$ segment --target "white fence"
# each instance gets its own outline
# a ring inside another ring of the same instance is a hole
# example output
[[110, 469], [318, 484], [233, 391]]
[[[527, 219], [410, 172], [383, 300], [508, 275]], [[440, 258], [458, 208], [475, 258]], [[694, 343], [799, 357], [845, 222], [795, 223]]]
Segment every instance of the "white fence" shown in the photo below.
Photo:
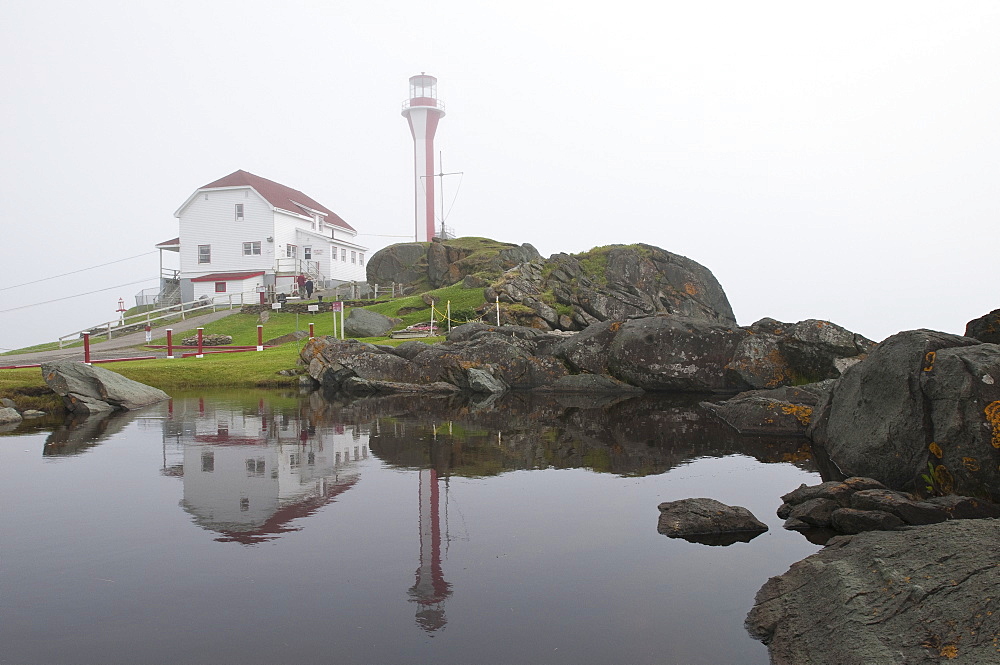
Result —
[[260, 295], [257, 291], [221, 295], [151, 310], [109, 321], [64, 335], [57, 339], [61, 349], [65, 343], [79, 339], [84, 332], [96, 336], [106, 335], [109, 340], [115, 335], [119, 336], [143, 330], [145, 326], [168, 320], [185, 320], [189, 316], [202, 314], [226, 308], [230, 309], [247, 304], [260, 303]]

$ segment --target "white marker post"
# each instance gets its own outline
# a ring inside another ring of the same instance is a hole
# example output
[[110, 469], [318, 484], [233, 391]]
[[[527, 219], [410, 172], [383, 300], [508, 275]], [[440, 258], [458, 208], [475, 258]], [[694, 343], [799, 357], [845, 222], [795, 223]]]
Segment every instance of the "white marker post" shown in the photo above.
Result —
[[496, 312], [497, 326], [500, 326], [500, 315], [499, 300], [499, 296], [497, 296], [496, 299]]

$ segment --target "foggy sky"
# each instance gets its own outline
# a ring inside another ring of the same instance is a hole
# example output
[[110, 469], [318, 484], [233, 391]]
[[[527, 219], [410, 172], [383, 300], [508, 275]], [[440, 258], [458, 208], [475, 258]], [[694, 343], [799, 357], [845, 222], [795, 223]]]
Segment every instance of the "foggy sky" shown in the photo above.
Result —
[[[436, 134], [446, 170], [465, 172], [444, 182], [447, 223], [459, 233], [535, 245], [544, 256], [607, 244], [645, 242], [694, 259], [714, 271], [744, 326], [766, 315], [785, 321], [826, 318], [878, 341], [900, 330], [923, 327], [962, 333], [966, 321], [1000, 306], [994, 230], [998, 219], [1000, 6], [993, 2], [694, 3], [466, 2], [65, 2], [6, 0], [0, 4], [0, 195], [2, 222], [0, 290], [0, 348], [38, 343], [114, 317], [119, 296], [132, 306], [136, 291], [157, 284], [157, 253], [57, 279], [45, 278], [141, 254], [178, 234], [174, 212], [195, 189], [240, 168], [303, 191], [350, 222], [373, 251], [413, 233], [412, 139], [400, 110], [409, 76], [425, 71], [436, 76], [447, 113]], [[142, 280], [147, 281], [24, 310], [17, 307]]]

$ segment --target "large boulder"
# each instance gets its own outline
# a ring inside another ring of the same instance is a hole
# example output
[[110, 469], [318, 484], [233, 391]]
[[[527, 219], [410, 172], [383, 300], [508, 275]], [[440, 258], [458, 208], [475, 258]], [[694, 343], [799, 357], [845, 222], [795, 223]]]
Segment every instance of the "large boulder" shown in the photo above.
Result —
[[500, 242], [484, 238], [459, 238], [432, 242], [395, 244], [378, 251], [369, 260], [366, 269], [368, 282], [386, 285], [393, 283], [407, 285], [413, 288], [425, 287], [436, 288], [462, 282], [468, 277], [481, 280], [498, 278], [502, 272], [522, 263], [540, 260], [540, 256], [535, 248], [529, 244], [518, 245]]
[[690, 259], [650, 245], [638, 244], [599, 247], [580, 254], [554, 254], [548, 260], [522, 264], [508, 271], [484, 293], [489, 303], [499, 297], [505, 315], [514, 322], [544, 329], [581, 329], [597, 321], [623, 320], [630, 317], [672, 314], [732, 326], [736, 323], [731, 307], [720, 284], [707, 268]]
[[375, 337], [383, 336], [391, 330], [398, 321], [378, 313], [362, 308], [356, 307], [351, 309], [344, 323], [344, 332], [346, 336], [354, 338]]
[[965, 336], [989, 343], [1000, 344], [1000, 309], [996, 309], [983, 316], [968, 322], [965, 331]]
[[675, 316], [659, 316], [625, 321], [617, 331], [607, 350], [608, 372], [616, 378], [649, 391], [721, 392], [742, 390], [748, 387], [739, 377], [727, 371], [726, 366], [733, 354], [734, 350], [746, 333], [740, 330], [699, 320]]
[[739, 375], [742, 380], [754, 388], [761, 389], [784, 385], [816, 382], [839, 377], [846, 368], [859, 361], [875, 347], [875, 342], [828, 321], [811, 319], [792, 324], [765, 318], [746, 328], [750, 334], [743, 338], [728, 366], [730, 370]]
[[938, 493], [956, 493], [1000, 500], [1000, 470], [996, 461], [1000, 444], [1000, 346], [981, 343], [975, 339], [928, 330], [903, 331], [882, 342], [866, 359], [847, 370], [827, 397], [817, 405], [808, 434], [825, 465], [826, 476], [866, 476], [877, 479], [892, 489]]
[[14, 407], [2, 407], [0, 410], [0, 424], [9, 424], [22, 422], [22, 415]]
[[773, 665], [859, 665], [907, 663], [911, 665], [946, 662], [974, 664], [997, 662], [997, 636], [1000, 632], [1000, 538], [1000, 520], [953, 521], [890, 532], [866, 533], [835, 538], [821, 551], [791, 566], [785, 574], [770, 579], [757, 593], [755, 604], [745, 622], [750, 635], [768, 645]]
[[78, 413], [97, 413], [115, 410], [131, 410], [169, 399], [169, 395], [163, 391], [130, 379], [109, 370], [74, 361], [59, 361], [42, 364], [41, 369], [43, 377], [49, 387], [62, 398], [68, 410]]

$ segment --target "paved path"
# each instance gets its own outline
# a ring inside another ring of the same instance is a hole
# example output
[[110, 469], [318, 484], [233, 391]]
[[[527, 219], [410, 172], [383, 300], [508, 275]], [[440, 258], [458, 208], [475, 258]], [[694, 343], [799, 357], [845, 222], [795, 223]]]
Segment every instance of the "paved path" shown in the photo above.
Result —
[[[145, 349], [145, 330], [107, 340], [91, 342], [91, 358], [96, 360], [125, 357], [144, 356], [166, 357], [166, 349]], [[84, 351], [82, 346], [72, 348], [56, 349], [20, 354], [0, 355], [0, 366], [37, 364], [64, 359], [84, 361]], [[189, 316], [186, 320], [153, 327], [153, 338], [165, 336], [165, 330], [169, 327], [179, 331], [199, 327], [238, 312], [239, 308], [221, 310], [199, 316]], [[179, 343], [179, 337], [174, 337], [175, 341]]]

